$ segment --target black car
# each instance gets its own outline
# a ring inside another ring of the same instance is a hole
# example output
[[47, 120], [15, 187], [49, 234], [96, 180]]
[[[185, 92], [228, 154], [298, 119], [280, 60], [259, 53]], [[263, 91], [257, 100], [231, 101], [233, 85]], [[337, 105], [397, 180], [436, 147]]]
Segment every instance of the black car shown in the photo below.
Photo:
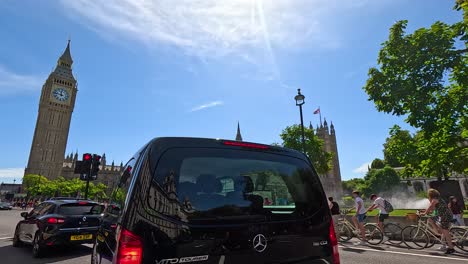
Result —
[[93, 201], [81, 200], [60, 200], [56, 199], [43, 202], [30, 212], [22, 212], [21, 215], [24, 219], [19, 222], [16, 227], [13, 239], [13, 246], [18, 247], [24, 244], [32, 244], [33, 248], [33, 257], [41, 257], [49, 247], [59, 245], [73, 245], [93, 242], [97, 231], [99, 227], [101, 214], [104, 206]]
[[105, 211], [95, 242], [91, 260], [93, 264], [127, 264], [212, 263], [339, 263], [338, 246], [326, 198], [318, 176], [307, 157], [296, 151], [279, 147], [236, 141], [188, 138], [158, 138], [151, 141], [137, 152], [126, 165], [117, 189], [113, 191], [113, 203], [121, 205]]
[[4, 202], [0, 202], [0, 210], [12, 210], [13, 206], [12, 208], [11, 204]]

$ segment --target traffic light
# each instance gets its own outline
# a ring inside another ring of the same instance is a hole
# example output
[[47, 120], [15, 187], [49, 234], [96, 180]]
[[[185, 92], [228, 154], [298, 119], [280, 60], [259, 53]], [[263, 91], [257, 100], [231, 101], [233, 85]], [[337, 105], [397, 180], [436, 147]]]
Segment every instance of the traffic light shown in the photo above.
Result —
[[92, 155], [89, 153], [84, 153], [82, 157], [82, 160], [80, 164], [79, 163], [80, 169], [80, 179], [83, 180], [87, 180], [88, 177], [90, 173], [92, 162]]
[[100, 164], [101, 164], [100, 159], [101, 161], [101, 156], [99, 155], [94, 154], [92, 158], [92, 165], [90, 174], [91, 180], [96, 180], [97, 178], [98, 173]]

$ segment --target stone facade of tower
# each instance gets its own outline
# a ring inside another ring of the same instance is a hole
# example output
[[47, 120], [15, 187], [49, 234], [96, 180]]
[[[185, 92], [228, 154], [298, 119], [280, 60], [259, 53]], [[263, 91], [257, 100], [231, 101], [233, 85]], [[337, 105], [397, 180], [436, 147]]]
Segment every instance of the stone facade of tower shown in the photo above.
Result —
[[333, 196], [337, 200], [342, 197], [342, 185], [340, 168], [335, 129], [332, 122], [329, 128], [326, 119], [324, 123], [317, 127], [316, 132], [317, 136], [324, 141], [324, 150], [333, 154], [331, 170], [325, 174], [320, 176], [321, 180], [327, 196]]
[[77, 91], [77, 82], [72, 73], [72, 67], [73, 61], [70, 52], [70, 41], [65, 50], [58, 60], [54, 71], [49, 75], [42, 88], [39, 104], [38, 114], [28, 162], [27, 166], [25, 170], [25, 174], [37, 174], [42, 175], [50, 179], [55, 179], [60, 175], [63, 165], [63, 158], [65, 154], [72, 114], [74, 108]]

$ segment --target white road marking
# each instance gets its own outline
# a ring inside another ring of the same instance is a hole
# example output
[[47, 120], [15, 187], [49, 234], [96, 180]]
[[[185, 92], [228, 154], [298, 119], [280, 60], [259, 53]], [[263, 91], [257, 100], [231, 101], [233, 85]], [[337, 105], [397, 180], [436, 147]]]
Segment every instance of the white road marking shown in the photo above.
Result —
[[219, 262], [217, 263], [220, 264], [224, 264], [225, 258], [225, 257], [223, 254], [220, 258]]
[[12, 237], [0, 237], [0, 240], [12, 239]]
[[370, 251], [382, 253], [398, 254], [402, 255], [406, 255], [422, 257], [437, 258], [442, 259], [453, 260], [464, 261], [464, 262], [468, 261], [467, 259], [465, 259], [450, 257], [441, 256], [429, 255], [413, 253], [402, 252], [385, 250], [380, 250], [368, 248], [354, 247], [339, 246], [341, 247], [339, 248], [345, 248], [356, 249], [366, 251]]

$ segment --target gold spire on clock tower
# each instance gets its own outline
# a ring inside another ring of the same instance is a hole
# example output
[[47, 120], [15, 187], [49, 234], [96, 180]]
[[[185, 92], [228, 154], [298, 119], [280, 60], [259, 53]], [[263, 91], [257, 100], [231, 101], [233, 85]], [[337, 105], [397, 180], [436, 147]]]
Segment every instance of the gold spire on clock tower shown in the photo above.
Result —
[[59, 58], [54, 71], [50, 74], [42, 87], [36, 124], [29, 158], [27, 166], [25, 170], [25, 174], [37, 174], [42, 175], [50, 179], [54, 179], [60, 176], [67, 143], [72, 113], [74, 108], [77, 90], [77, 83], [72, 72], [72, 67], [73, 61], [70, 50], [70, 39], [63, 53]]

